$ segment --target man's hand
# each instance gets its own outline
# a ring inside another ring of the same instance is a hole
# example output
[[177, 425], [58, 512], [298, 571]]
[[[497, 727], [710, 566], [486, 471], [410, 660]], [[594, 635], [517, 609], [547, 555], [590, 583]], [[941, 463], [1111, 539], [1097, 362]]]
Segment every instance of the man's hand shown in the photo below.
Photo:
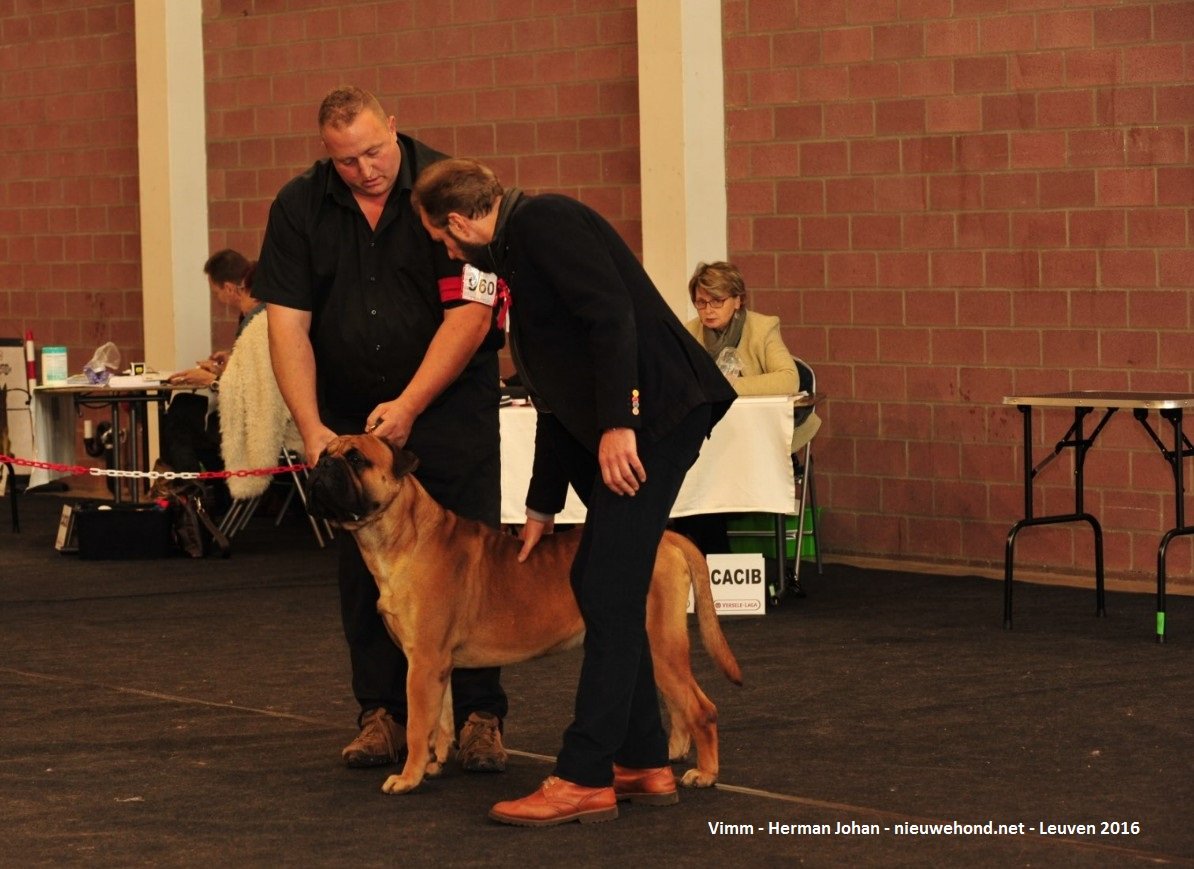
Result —
[[519, 534], [519, 539], [523, 541], [523, 545], [518, 556], [519, 563], [524, 562], [544, 534], [552, 534], [554, 530], [554, 520], [544, 521], [528, 517]]
[[308, 465], [314, 466], [328, 443], [337, 436], [335, 432], [321, 424], [309, 432], [302, 433], [306, 461]]
[[599, 444], [598, 459], [604, 484], [616, 494], [633, 496], [647, 479], [645, 470], [637, 454], [637, 443], [635, 430], [628, 428], [615, 428], [604, 431]]
[[368, 415], [365, 427], [365, 432], [379, 437], [400, 448], [406, 444], [417, 415], [401, 397], [379, 404]]

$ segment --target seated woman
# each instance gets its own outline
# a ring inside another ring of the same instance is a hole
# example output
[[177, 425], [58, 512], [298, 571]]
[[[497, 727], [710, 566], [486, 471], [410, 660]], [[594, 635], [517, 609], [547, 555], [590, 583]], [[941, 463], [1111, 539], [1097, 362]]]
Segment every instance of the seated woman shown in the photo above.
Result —
[[[282, 397], [271, 366], [267, 316], [248, 317], [237, 338], [221, 378], [220, 448], [226, 470], [233, 471], [258, 469], [277, 465], [280, 452], [285, 450], [303, 457], [303, 441]], [[264, 476], [233, 476], [226, 480], [232, 499], [247, 499], [264, 494], [272, 478]]]
[[[729, 262], [716, 262], [709, 264], [699, 263], [689, 282], [689, 295], [699, 316], [685, 325], [711, 355], [740, 395], [795, 395], [799, 390], [799, 380], [794, 360], [781, 338], [779, 318], [747, 310], [745, 303], [745, 282], [739, 270]], [[673, 520], [674, 529], [689, 536], [705, 554], [730, 552], [724, 514], [707, 514]], [[791, 450], [793, 454], [807, 443], [820, 427], [820, 419], [811, 410], [797, 419]]]
[[[238, 314], [237, 338], [241, 334], [250, 321], [264, 309], [264, 303], [253, 297], [251, 290], [251, 279], [256, 263], [248, 260], [236, 250], [224, 249], [212, 255], [203, 267], [211, 291], [219, 303], [237, 308]], [[231, 351], [226, 349], [214, 350], [208, 358], [197, 362], [194, 368], [176, 373], [168, 380], [172, 383], [204, 387], [210, 387], [220, 376], [227, 364]]]
[[[219, 415], [207, 393], [180, 392], [173, 397], [164, 415], [161, 437], [163, 460], [175, 471], [221, 470]], [[264, 304], [251, 295], [251, 275], [255, 264], [233, 249], [224, 249], [212, 255], [203, 266], [210, 289], [218, 302], [235, 307], [239, 315], [237, 335], [264, 309]], [[213, 396], [218, 392], [221, 377], [229, 360], [230, 350], [214, 350], [207, 359], [197, 362], [194, 368], [175, 373], [166, 381], [172, 385], [202, 387]]]

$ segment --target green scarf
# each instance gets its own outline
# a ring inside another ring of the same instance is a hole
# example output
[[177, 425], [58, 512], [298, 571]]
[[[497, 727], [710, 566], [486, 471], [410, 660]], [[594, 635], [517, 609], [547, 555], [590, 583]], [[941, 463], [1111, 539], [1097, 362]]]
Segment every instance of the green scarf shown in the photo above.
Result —
[[718, 331], [702, 326], [702, 333], [703, 345], [713, 359], [717, 360], [724, 347], [737, 347], [741, 339], [746, 317], [746, 311], [745, 307], [739, 307], [725, 329]]

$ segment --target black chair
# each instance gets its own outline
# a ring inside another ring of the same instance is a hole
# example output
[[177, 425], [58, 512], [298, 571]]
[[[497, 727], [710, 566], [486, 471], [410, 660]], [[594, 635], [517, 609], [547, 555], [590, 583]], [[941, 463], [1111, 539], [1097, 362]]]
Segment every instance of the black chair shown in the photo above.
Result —
[[[802, 558], [803, 542], [807, 535], [813, 542], [818, 575], [823, 574], [822, 554], [818, 536], [818, 511], [815, 491], [813, 445], [815, 430], [803, 446], [798, 448], [792, 457], [797, 486], [799, 491], [797, 528], [795, 532], [796, 548], [790, 575], [791, 590], [798, 595], [803, 594], [799, 579]], [[802, 359], [793, 357], [797, 370], [800, 390], [812, 396], [817, 391], [815, 370]], [[797, 430], [811, 418], [814, 412], [812, 407], [795, 409], [795, 421]], [[806, 512], [811, 526], [806, 532]]]
[[[797, 515], [794, 528], [788, 528], [789, 516], [776, 515], [772, 532], [761, 528], [728, 530], [730, 538], [758, 539], [762, 551], [772, 551], [777, 545], [780, 551], [776, 554], [779, 569], [768, 582], [767, 594], [772, 605], [778, 605], [788, 592], [800, 597], [804, 595], [800, 582], [800, 572], [805, 538], [812, 540], [818, 575], [824, 572], [818, 532], [817, 506], [813, 469], [812, 443], [820, 425], [820, 419], [814, 416], [814, 407], [794, 408], [794, 432], [800, 433], [803, 425], [805, 437], [793, 439], [800, 442], [791, 457], [795, 478]], [[817, 387], [815, 371], [799, 357], [793, 357], [798, 375], [798, 390], [815, 396]], [[789, 560], [785, 554], [788, 542], [794, 542], [794, 557]]]
[[[327, 520], [315, 517], [311, 512], [308, 500], [307, 485], [309, 475], [302, 458], [298, 453], [283, 446], [278, 459], [279, 466], [288, 467], [289, 480], [283, 481], [283, 475], [279, 475], [271, 482], [289, 487], [274, 522], [275, 527], [280, 525], [296, 494], [300, 500], [302, 508], [309, 522], [319, 547], [324, 548], [327, 542], [334, 539], [334, 532]], [[234, 498], [229, 509], [220, 522], [220, 529], [230, 540], [242, 530], [255, 513], [263, 497], [263, 493], [245, 498]]]

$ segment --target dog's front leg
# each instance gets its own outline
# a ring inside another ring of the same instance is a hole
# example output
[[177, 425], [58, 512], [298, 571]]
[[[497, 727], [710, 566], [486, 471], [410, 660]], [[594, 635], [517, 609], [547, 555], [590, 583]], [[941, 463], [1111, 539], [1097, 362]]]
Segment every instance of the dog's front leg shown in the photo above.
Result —
[[426, 773], [427, 777], [437, 777], [442, 773], [455, 737], [453, 698], [450, 677], [444, 691], [439, 723], [431, 749], [433, 756]]
[[[407, 698], [408, 703], [407, 724], [407, 758], [401, 773], [389, 777], [383, 785], [383, 792], [394, 794], [409, 792], [420, 784], [432, 761], [431, 747], [442, 709], [444, 696], [447, 691], [451, 665], [451, 656], [408, 653]], [[435, 768], [430, 771], [436, 775], [439, 770]]]

